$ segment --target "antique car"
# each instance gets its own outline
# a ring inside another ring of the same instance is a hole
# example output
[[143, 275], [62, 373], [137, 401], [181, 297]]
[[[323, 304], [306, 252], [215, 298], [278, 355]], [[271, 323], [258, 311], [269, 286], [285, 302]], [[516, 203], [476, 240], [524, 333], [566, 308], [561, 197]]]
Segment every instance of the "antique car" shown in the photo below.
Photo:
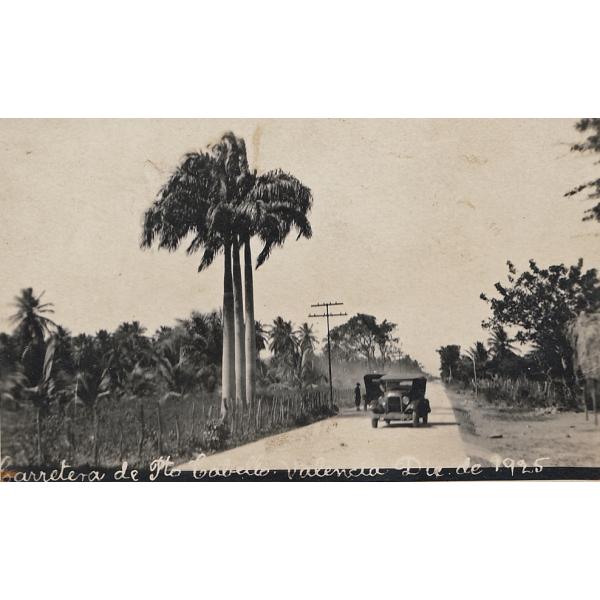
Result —
[[418, 426], [420, 419], [424, 425], [428, 423], [428, 415], [431, 410], [429, 402], [425, 397], [426, 385], [426, 378], [422, 376], [416, 377], [406, 377], [382, 374], [367, 374], [364, 378], [367, 400], [372, 416], [372, 427], [377, 428], [379, 421], [383, 420], [388, 425], [393, 421], [404, 421], [412, 422], [413, 426]]

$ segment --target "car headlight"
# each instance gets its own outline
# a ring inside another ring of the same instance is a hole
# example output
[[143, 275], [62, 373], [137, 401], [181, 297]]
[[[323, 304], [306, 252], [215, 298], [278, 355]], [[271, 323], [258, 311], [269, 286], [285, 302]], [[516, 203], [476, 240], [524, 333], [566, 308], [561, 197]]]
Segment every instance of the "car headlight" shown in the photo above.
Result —
[[402, 397], [402, 402], [404, 406], [406, 406], [408, 405], [410, 401], [409, 397], [405, 396]]

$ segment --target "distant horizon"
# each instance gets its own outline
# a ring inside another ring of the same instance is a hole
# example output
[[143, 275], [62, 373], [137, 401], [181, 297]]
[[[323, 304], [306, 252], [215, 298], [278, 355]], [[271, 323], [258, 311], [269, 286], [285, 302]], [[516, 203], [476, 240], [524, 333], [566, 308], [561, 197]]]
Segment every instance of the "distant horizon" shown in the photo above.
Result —
[[[194, 310], [208, 312], [221, 308], [222, 268], [220, 259], [206, 272], [197, 274], [198, 256], [139, 250], [142, 214], [185, 153], [206, 147], [229, 129], [246, 139], [250, 165], [260, 172], [280, 168], [292, 173], [314, 192], [313, 239], [296, 241], [291, 237], [255, 274], [256, 318], [267, 326], [276, 317], [312, 324], [320, 345], [326, 333], [323, 321], [308, 318], [312, 303], [333, 298], [342, 301], [349, 317], [360, 312], [395, 322], [402, 349], [432, 374], [438, 374], [438, 346], [455, 343], [465, 348], [488, 337], [480, 322], [490, 314], [479, 293], [493, 294], [495, 281], [506, 281], [508, 259], [523, 271], [531, 257], [541, 265], [574, 263], [582, 256], [585, 269], [600, 266], [597, 223], [581, 221], [586, 204], [582, 200], [562, 197], [570, 188], [595, 177], [594, 158], [570, 152], [569, 145], [581, 139], [572, 119], [426, 120], [210, 120], [43, 120], [0, 121], [0, 177], [4, 186], [0, 202], [5, 224], [4, 247], [0, 275], [5, 284], [0, 295], [0, 330], [10, 332], [11, 299], [27, 286], [55, 305], [54, 320], [75, 334], [115, 329], [121, 322], [138, 320], [151, 334], [161, 325], [171, 326]], [[332, 328], [345, 319], [332, 319]]]

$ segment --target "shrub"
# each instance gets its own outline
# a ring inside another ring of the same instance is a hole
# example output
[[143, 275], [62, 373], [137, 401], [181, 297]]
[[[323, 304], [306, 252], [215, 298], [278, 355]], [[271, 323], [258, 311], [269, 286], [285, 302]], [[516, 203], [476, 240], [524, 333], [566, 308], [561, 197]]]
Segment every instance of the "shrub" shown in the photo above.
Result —
[[208, 450], [220, 450], [224, 448], [227, 441], [230, 438], [231, 434], [230, 430], [226, 422], [220, 419], [211, 419], [206, 424], [203, 433], [204, 442]]

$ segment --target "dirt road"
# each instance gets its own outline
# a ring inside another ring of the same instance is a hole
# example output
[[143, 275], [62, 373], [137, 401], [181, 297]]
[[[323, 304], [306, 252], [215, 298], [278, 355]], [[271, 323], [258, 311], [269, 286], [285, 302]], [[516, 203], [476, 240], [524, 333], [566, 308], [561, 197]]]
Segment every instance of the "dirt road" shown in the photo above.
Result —
[[467, 457], [450, 402], [443, 387], [432, 381], [428, 386], [427, 396], [430, 401], [432, 411], [429, 418], [429, 426], [414, 428], [409, 424], [393, 424], [387, 427], [382, 421], [377, 429], [371, 428], [370, 413], [345, 410], [338, 416], [311, 425], [273, 436], [227, 451], [194, 460], [179, 467], [183, 470], [200, 469], [303, 469], [326, 468], [402, 468], [408, 465], [426, 467], [454, 467], [464, 463]]

